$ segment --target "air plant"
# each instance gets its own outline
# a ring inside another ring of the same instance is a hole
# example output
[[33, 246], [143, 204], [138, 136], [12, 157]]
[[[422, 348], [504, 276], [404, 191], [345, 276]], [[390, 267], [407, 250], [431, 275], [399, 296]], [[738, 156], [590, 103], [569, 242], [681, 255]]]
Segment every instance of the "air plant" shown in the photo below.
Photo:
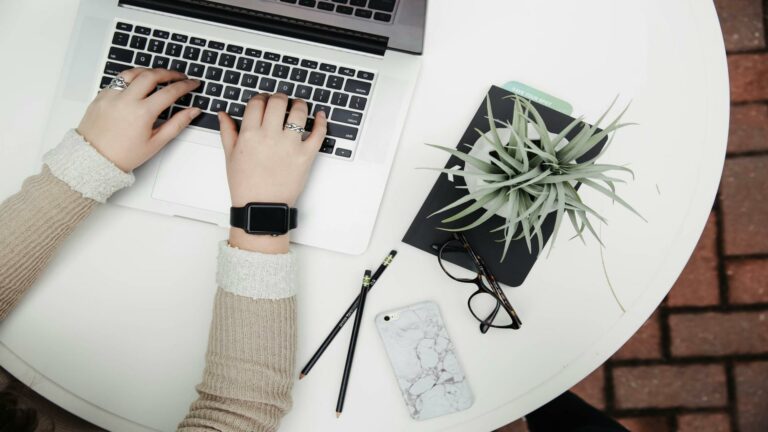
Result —
[[[446, 174], [463, 177], [467, 183], [468, 193], [452, 203], [433, 213], [430, 217], [474, 201], [471, 205], [442, 220], [444, 224], [462, 220], [484, 207], [484, 213], [470, 223], [459, 228], [439, 228], [446, 231], [466, 231], [481, 225], [496, 214], [501, 213], [506, 217], [504, 223], [489, 232], [504, 234], [498, 241], [503, 243], [502, 262], [512, 241], [524, 238], [530, 253], [532, 249], [532, 238], [536, 238], [539, 252], [543, 249], [542, 225], [549, 214], [556, 213], [552, 241], [554, 245], [562, 219], [567, 215], [579, 238], [584, 242], [584, 232], [588, 231], [603, 245], [591, 219], [592, 217], [606, 224], [606, 219], [584, 202], [580, 196], [577, 187], [578, 183], [599, 192], [642, 218], [640, 214], [616, 193], [615, 183], [625, 183], [622, 179], [611, 176], [614, 172], [626, 172], [634, 179], [633, 171], [623, 166], [596, 163], [597, 159], [609, 148], [616, 130], [629, 124], [619, 122], [627, 109], [602, 130], [598, 127], [612, 109], [613, 103], [593, 126], [584, 123], [582, 118], [575, 119], [557, 135], [550, 134], [541, 115], [529, 101], [515, 95], [509, 95], [515, 102], [511, 122], [494, 119], [490, 99], [486, 98], [489, 132], [476, 131], [493, 149], [485, 160], [453, 148], [427, 144], [433, 147], [443, 150], [465, 162], [465, 169], [436, 169]], [[610, 137], [600, 153], [592, 157], [584, 156], [606, 137]], [[508, 129], [509, 139], [502, 140], [496, 125]], [[529, 127], [538, 135], [539, 139], [531, 138]], [[566, 136], [582, 127], [570, 140]]]

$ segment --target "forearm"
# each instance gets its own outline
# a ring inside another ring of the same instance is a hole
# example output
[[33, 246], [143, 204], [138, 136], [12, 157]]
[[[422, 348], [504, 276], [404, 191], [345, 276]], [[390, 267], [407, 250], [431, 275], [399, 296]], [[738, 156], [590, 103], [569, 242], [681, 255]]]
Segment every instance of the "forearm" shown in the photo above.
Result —
[[216, 296], [202, 383], [196, 387], [200, 397], [192, 404], [188, 414], [179, 426], [179, 432], [204, 431], [273, 431], [290, 408], [296, 345], [295, 310], [295, 259], [292, 254], [264, 254], [240, 250], [221, 244], [217, 279], [220, 287]]
[[27, 178], [20, 191], [0, 204], [0, 320], [3, 320], [37, 279], [57, 249], [82, 220], [87, 217], [98, 202], [104, 200], [116, 190], [131, 183], [134, 177], [120, 171], [96, 152], [75, 133], [70, 131], [56, 149], [48, 153], [41, 173]]

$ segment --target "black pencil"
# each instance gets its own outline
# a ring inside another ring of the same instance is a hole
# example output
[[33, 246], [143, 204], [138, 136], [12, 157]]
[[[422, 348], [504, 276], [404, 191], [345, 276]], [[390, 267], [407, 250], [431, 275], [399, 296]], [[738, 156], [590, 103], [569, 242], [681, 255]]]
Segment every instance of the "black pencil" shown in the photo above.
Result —
[[[357, 308], [360, 296], [358, 295], [316, 351], [308, 362], [301, 371], [299, 379], [304, 378], [310, 371], [336, 336], [344, 326]], [[378, 268], [371, 278], [370, 285], [366, 292], [370, 291], [397, 254], [397, 250], [392, 250]]]
[[362, 320], [367, 292], [371, 285], [371, 271], [366, 269], [359, 297], [359, 305], [356, 313], [347, 354], [343, 376], [339, 392], [336, 409], [336, 413], [337, 419], [341, 414], [343, 408], [347, 387], [353, 361], [356, 346], [360, 327]]

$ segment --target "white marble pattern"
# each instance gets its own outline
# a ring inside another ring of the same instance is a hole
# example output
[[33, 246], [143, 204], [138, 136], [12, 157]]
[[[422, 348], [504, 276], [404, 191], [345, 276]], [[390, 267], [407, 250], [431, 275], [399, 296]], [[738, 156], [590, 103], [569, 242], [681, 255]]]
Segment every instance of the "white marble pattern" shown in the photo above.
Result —
[[[376, 320], [378, 328], [407, 406], [413, 419], [423, 420], [467, 409], [473, 404], [474, 398], [444, 325], [437, 305], [432, 302], [423, 302], [396, 311], [380, 314]], [[389, 321], [384, 320], [384, 316], [391, 316]]]

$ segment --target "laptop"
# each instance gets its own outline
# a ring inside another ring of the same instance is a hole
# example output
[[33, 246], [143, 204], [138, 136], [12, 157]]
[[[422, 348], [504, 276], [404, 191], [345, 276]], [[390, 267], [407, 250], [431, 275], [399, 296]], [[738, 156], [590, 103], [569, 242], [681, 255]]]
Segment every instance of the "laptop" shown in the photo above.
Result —
[[286, 93], [289, 97], [304, 99], [310, 107], [309, 130], [316, 112], [324, 110], [329, 118], [328, 133], [298, 204], [301, 224], [291, 235], [294, 242], [349, 254], [361, 254], [367, 249], [420, 69], [427, 0], [81, 0], [45, 137], [46, 147], [54, 146], [66, 130], [77, 125], [89, 102], [115, 75], [132, 66], [174, 69], [204, 82], [196, 91], [178, 100], [161, 118], [193, 105], [202, 109], [203, 114], [161, 153], [136, 171], [137, 184], [114, 195], [109, 202], [141, 210], [227, 226], [230, 201], [216, 113], [223, 110], [240, 122], [247, 99], [258, 93]]

